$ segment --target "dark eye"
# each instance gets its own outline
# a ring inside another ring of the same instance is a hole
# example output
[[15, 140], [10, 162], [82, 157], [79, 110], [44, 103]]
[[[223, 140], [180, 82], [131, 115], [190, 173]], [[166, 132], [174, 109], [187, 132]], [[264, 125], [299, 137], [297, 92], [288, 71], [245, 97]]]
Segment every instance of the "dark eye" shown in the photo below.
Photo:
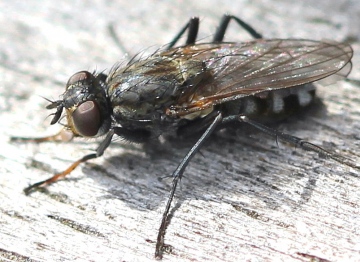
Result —
[[78, 134], [85, 137], [91, 137], [96, 135], [101, 125], [101, 120], [100, 111], [98, 105], [93, 101], [86, 101], [78, 106], [78, 108], [74, 111], [72, 115], [74, 126]]
[[94, 77], [90, 72], [86, 71], [80, 71], [71, 76], [68, 81], [66, 87], [68, 87], [75, 84], [79, 82], [85, 81], [89, 79], [94, 78]]

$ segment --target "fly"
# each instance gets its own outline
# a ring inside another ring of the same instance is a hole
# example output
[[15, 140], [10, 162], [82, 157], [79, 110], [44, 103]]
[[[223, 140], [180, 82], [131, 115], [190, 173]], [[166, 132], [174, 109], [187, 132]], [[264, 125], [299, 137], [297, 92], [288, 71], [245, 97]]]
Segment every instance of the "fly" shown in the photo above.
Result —
[[[144, 58], [133, 57], [127, 64], [114, 66], [108, 74], [84, 71], [76, 73], [68, 80], [65, 91], [60, 100], [50, 102], [46, 109], [56, 109], [51, 124], [58, 123], [65, 109], [67, 124], [64, 128], [71, 131], [74, 137], [104, 137], [95, 153], [89, 154], [78, 160], [65, 170], [48, 179], [34, 184], [24, 189], [26, 194], [66, 176], [80, 164], [89, 160], [102, 156], [114, 137], [118, 136], [132, 142], [141, 143], [163, 136], [186, 136], [201, 131], [202, 135], [184, 157], [172, 175], [172, 188], [162, 218], [156, 244], [155, 257], [161, 260], [165, 246], [164, 241], [168, 216], [177, 186], [188, 163], [214, 131], [223, 125], [232, 122], [241, 122], [246, 123], [275, 138], [289, 143], [308, 151], [314, 152], [348, 166], [359, 169], [359, 165], [354, 161], [294, 136], [283, 133], [265, 126], [259, 120], [288, 115], [287, 109], [289, 105], [295, 105], [300, 108], [309, 105], [313, 99], [315, 92], [312, 82], [334, 75], [346, 77], [351, 70], [352, 47], [348, 44], [331, 41], [320, 41], [293, 39], [265, 39], [251, 27], [237, 17], [224, 15], [211, 43], [196, 43], [199, 24], [198, 17], [191, 18], [168, 46]], [[249, 42], [222, 42], [230, 20], [234, 20], [256, 39]], [[38, 142], [62, 139], [57, 135], [37, 139], [23, 138], [12, 138]], [[187, 30], [186, 45], [179, 47], [174, 46]]]

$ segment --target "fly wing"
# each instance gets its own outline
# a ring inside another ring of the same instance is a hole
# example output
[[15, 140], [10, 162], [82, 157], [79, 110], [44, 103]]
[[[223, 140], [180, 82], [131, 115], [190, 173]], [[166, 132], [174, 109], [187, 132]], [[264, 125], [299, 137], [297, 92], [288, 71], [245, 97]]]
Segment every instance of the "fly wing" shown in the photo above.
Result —
[[207, 78], [200, 82], [195, 86], [184, 91], [180, 98], [181, 103], [173, 106], [170, 110], [171, 114], [182, 115], [205, 109], [217, 104], [266, 91], [275, 90], [305, 84], [319, 80], [335, 74], [345, 76], [351, 71], [351, 59], [353, 52], [351, 46], [344, 43], [289, 39], [276, 39], [270, 40], [262, 39], [253, 42], [239, 43], [200, 44], [179, 48], [171, 54], [175, 58], [184, 58], [202, 61]]

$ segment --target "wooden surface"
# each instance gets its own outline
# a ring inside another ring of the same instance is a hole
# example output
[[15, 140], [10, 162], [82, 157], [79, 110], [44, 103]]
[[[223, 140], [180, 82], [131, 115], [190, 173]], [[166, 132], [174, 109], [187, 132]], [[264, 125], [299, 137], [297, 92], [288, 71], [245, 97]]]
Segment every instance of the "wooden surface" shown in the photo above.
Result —
[[[124, 47], [132, 54], [169, 42], [191, 15], [201, 16], [201, 37], [210, 36], [223, 13], [230, 12], [245, 19], [267, 37], [287, 37], [344, 40], [351, 40], [355, 51], [353, 71], [349, 78], [356, 81], [344, 81], [318, 89], [322, 102], [303, 115], [295, 116], [276, 126], [279, 130], [301, 137], [338, 152], [356, 161], [360, 161], [360, 69], [360, 4], [355, 1], [300, 1], [298, 5], [292, 1], [222, 1], [180, 1], [175, 3], [130, 1], [126, 4], [101, 0], [97, 1], [64, 1], [0, 2], [0, 166], [0, 259], [6, 261], [140, 261], [153, 260], [157, 232], [170, 187], [170, 180], [159, 178], [172, 172], [191, 146], [191, 141], [178, 146], [170, 143], [141, 146], [116, 141], [103, 157], [85, 164], [73, 172], [72, 176], [30, 196], [25, 196], [21, 190], [29, 184], [46, 178], [97, 147], [97, 141], [78, 140], [71, 143], [56, 144], [52, 143], [34, 144], [9, 143], [9, 136], [38, 136], [55, 133], [59, 126], [49, 128], [48, 111], [44, 109], [47, 103], [41, 96], [56, 100], [62, 93], [68, 77], [79, 70], [107, 70], [124, 55], [109, 33], [108, 27], [112, 24]], [[360, 172], [280, 143], [278, 148], [273, 139], [253, 130], [241, 128], [220, 133], [213, 137], [189, 165], [177, 194], [175, 210], [166, 234], [165, 243], [172, 246], [172, 252], [163, 256], [165, 261], [360, 261]], [[236, 26], [231, 26], [226, 39], [231, 41], [248, 40], [248, 36]]]

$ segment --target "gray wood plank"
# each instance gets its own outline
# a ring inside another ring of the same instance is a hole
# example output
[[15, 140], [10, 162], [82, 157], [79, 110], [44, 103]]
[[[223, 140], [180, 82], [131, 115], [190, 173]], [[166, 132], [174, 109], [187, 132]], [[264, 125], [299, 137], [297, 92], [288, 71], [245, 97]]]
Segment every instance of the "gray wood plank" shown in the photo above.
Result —
[[[360, 81], [359, 4], [355, 1], [304, 1], [297, 3], [290, 1], [223, 1], [221, 6], [218, 1], [207, 1], [151, 2], [133, 1], [126, 3], [103, 1], [44, 1], [0, 3], [0, 124], [0, 200], [0, 259], [7, 261], [136, 261], [153, 260], [157, 232], [170, 187], [171, 180], [159, 178], [172, 172], [191, 145], [191, 141], [182, 144], [135, 145], [122, 141], [115, 141], [103, 157], [83, 165], [68, 178], [30, 196], [25, 196], [21, 190], [31, 183], [41, 180], [65, 168], [76, 159], [96, 148], [98, 140], [80, 140], [69, 143], [52, 143], [34, 144], [8, 143], [11, 135], [40, 136], [56, 132], [60, 126], [48, 128], [49, 121], [45, 98], [58, 99], [69, 76], [80, 70], [105, 70], [125, 58], [106, 28], [112, 23], [126, 50], [133, 54], [143, 50], [151, 50], [169, 42], [190, 17], [196, 15], [201, 17], [201, 38], [210, 36], [223, 13], [230, 12], [243, 18], [268, 37], [288, 37], [343, 40], [352, 39], [355, 52], [353, 71], [349, 78]], [[247, 128], [217, 133], [189, 165], [176, 196], [176, 208], [166, 233], [165, 243], [172, 246], [172, 253], [164, 255], [164, 260], [209, 261], [309, 261], [316, 258], [331, 261], [360, 261], [359, 172], [334, 162], [280, 143], [278, 148], [273, 139]], [[359, 161], [360, 127], [359, 101], [360, 91], [358, 82], [341, 81], [330, 86], [320, 87], [318, 92], [322, 102], [302, 115], [295, 116], [275, 126], [281, 130], [306, 139]], [[231, 26], [226, 39], [231, 41], [246, 40], [250, 37], [236, 26]]]

